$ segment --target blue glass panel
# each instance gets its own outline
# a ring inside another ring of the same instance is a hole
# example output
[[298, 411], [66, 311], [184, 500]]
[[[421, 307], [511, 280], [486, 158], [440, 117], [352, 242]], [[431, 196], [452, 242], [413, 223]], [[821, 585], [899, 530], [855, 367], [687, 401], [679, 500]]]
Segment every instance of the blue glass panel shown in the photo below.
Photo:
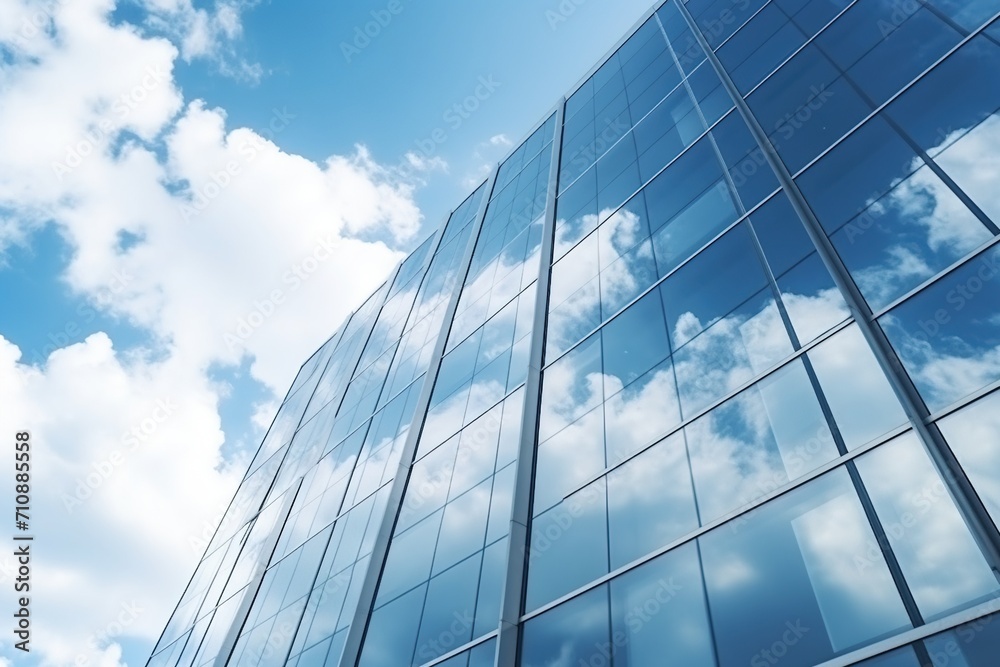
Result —
[[857, 460], [857, 466], [914, 598], [925, 620], [940, 618], [960, 609], [996, 596], [1000, 586], [968, 529], [943, 481], [917, 437], [910, 433], [882, 446]]
[[428, 586], [413, 663], [421, 664], [453, 650], [471, 640], [475, 611], [475, 604], [481, 565], [481, 552], [431, 579]]
[[526, 623], [523, 632], [521, 663], [524, 667], [550, 667], [557, 664], [576, 665], [588, 665], [592, 659], [607, 661], [611, 653], [611, 648], [608, 611], [608, 591], [605, 585], [576, 598]]
[[610, 540], [611, 570], [624, 565], [672, 541], [697, 528], [698, 522], [683, 434], [676, 434], [657, 444], [608, 474], [608, 505]]
[[770, 493], [792, 480], [837, 457], [839, 453], [803, 365], [799, 362], [793, 362], [715, 409], [685, 428], [701, 521], [705, 524]]
[[719, 527], [701, 539], [704, 572], [715, 633], [720, 667], [732, 667], [776, 661], [797, 667], [814, 665], [911, 626], [884, 560], [875, 552], [870, 566], [862, 570], [854, 566], [856, 557], [877, 543], [845, 470], [840, 469], [782, 496], [734, 524]]
[[880, 321], [896, 352], [930, 410], [934, 412], [1000, 378], [1000, 364], [996, 362], [1000, 349], [1000, 325], [996, 317], [996, 305], [1000, 300], [1000, 250], [994, 249], [982, 254], [894, 309]]
[[530, 611], [567, 593], [608, 572], [608, 541], [606, 487], [605, 480], [600, 479], [532, 520], [527, 588], [525, 606]]
[[1000, 448], [981, 446], [985, 443], [1000, 442], [1000, 393], [995, 392], [937, 423], [996, 524], [1000, 526]]
[[906, 422], [907, 418], [869, 346], [857, 327], [852, 325], [809, 352], [808, 357], [813, 367], [842, 437], [848, 449], [854, 449], [881, 436]]
[[716, 664], [696, 544], [689, 543], [611, 581], [610, 585], [613, 653], [615, 665], [619, 667], [644, 667], [652, 665], [683, 665], [687, 667], [715, 667]]
[[427, 586], [424, 584], [372, 613], [359, 662], [359, 667], [398, 667], [412, 664], [419, 623]]

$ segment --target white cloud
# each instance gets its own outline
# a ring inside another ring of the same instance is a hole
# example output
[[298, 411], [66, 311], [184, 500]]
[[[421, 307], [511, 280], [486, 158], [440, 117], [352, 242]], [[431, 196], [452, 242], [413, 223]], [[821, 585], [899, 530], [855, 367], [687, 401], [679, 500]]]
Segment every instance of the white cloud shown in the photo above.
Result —
[[[148, 2], [172, 42], [130, 26], [109, 24], [110, 0], [77, 0], [52, 4], [5, 3], [0, 10], [0, 38], [10, 57], [0, 68], [0, 226], [0, 259], [13, 244], [27, 244], [43, 225], [53, 225], [73, 252], [61, 278], [75, 296], [150, 333], [150, 348], [122, 354], [104, 333], [55, 352], [41, 365], [28, 365], [17, 348], [0, 336], [0, 427], [7, 433], [28, 428], [36, 442], [37, 534], [45, 548], [34, 565], [37, 582], [36, 649], [44, 665], [69, 665], [82, 653], [92, 664], [114, 666], [122, 661], [121, 639], [153, 643], [200, 555], [191, 551], [187, 539], [218, 519], [247, 461], [224, 461], [218, 403], [225, 389], [208, 377], [208, 369], [252, 359], [251, 376], [278, 395], [287, 388], [297, 367], [378, 284], [402, 255], [388, 244], [409, 242], [422, 219], [412, 199], [412, 186], [400, 183], [394, 171], [376, 164], [363, 146], [319, 164], [279, 149], [280, 129], [296, 121], [286, 110], [276, 110], [268, 138], [248, 129], [227, 127], [225, 111], [184, 99], [172, 75], [177, 58], [216, 57], [220, 45], [239, 36], [239, 4], [221, 2], [212, 10], [193, 10], [186, 0]], [[113, 632], [121, 605], [135, 603], [144, 610], [128, 626]], [[96, 474], [91, 496], [69, 513], [64, 501]], [[258, 406], [253, 423], [266, 426], [276, 405]], [[135, 427], [147, 438], [134, 447], [124, 434]], [[118, 245], [123, 232], [139, 240], [126, 250]]]
[[163, 34], [180, 44], [181, 55], [186, 62], [201, 58], [214, 62], [221, 74], [242, 80], [256, 82], [264, 75], [261, 64], [248, 62], [237, 54], [235, 46], [243, 31], [241, 11], [257, 3], [251, 0], [217, 0], [211, 9], [195, 8], [190, 0], [144, 0], [144, 6], [150, 13], [147, 22], [147, 27], [158, 33]]
[[[37, 546], [32, 564], [34, 619], [33, 647], [48, 665], [69, 665], [81, 654], [98, 664], [117, 665], [114, 636], [130, 635], [150, 640], [158, 634], [197, 557], [187, 540], [230, 499], [247, 461], [224, 462], [218, 453], [223, 440], [217, 408], [218, 398], [207, 379], [176, 356], [163, 361], [121, 360], [106, 334], [95, 334], [83, 342], [54, 352], [43, 369], [17, 363], [20, 351], [0, 336], [0, 400], [5, 406], [0, 426], [8, 434], [30, 428], [33, 458], [31, 523]], [[134, 605], [140, 611], [120, 620], [122, 605]], [[5, 472], [4, 484], [13, 484], [12, 474]], [[94, 646], [87, 639], [96, 635]]]

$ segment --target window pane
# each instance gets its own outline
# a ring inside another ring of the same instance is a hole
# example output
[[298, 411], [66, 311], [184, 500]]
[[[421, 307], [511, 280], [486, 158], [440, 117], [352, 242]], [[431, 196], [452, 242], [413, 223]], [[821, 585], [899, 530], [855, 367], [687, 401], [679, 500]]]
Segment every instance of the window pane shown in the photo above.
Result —
[[606, 586], [601, 586], [569, 601], [542, 615], [525, 623], [523, 633], [521, 663], [524, 667], [551, 667], [555, 665], [570, 665], [589, 664], [592, 659], [601, 657], [598, 651], [603, 647], [610, 651], [610, 636], [608, 612], [608, 592]]
[[993, 393], [937, 423], [996, 524], [1000, 527], [1000, 447], [984, 446], [984, 443], [1000, 443], [1000, 393]]
[[562, 501], [565, 495], [570, 493], [588, 480], [603, 471], [605, 467], [604, 410], [599, 406], [539, 445], [537, 451], [534, 500], [534, 513], [537, 514]]
[[526, 603], [526, 611], [535, 609], [583, 585], [608, 572], [608, 543], [606, 489], [605, 479], [600, 479], [532, 520]]
[[857, 327], [851, 326], [823, 343], [808, 354], [841, 434], [848, 449], [854, 449], [881, 436], [908, 421], [874, 355]]
[[438, 530], [443, 512], [439, 510], [409, 530], [394, 537], [379, 586], [378, 603], [384, 602], [428, 579], [430, 572]]
[[720, 667], [739, 667], [780, 657], [784, 666], [808, 667], [911, 626], [886, 564], [880, 559], [861, 572], [854, 565], [855, 557], [876, 541], [845, 470], [839, 469], [781, 497], [734, 524], [723, 526], [701, 538], [705, 577], [716, 636], [724, 639], [718, 643]]
[[411, 664], [418, 631], [418, 625], [427, 587], [426, 583], [372, 613], [359, 662], [359, 667], [398, 667]]
[[614, 664], [618, 667], [647, 667], [655, 665], [682, 665], [686, 667], [716, 667], [696, 545], [689, 543], [611, 581], [612, 637], [614, 641]]
[[609, 466], [623, 461], [643, 447], [654, 442], [680, 423], [680, 407], [672, 361], [667, 360], [652, 369], [643, 376], [608, 398], [604, 405], [606, 436], [606, 459]]
[[838, 452], [833, 438], [802, 363], [797, 361], [776, 372], [685, 428], [697, 494], [701, 520], [705, 524], [761, 497], [836, 457]]
[[[994, 596], [1000, 587], [957, 509], [948, 490], [917, 437], [911, 433], [882, 446], [860, 458], [857, 465], [913, 596], [925, 619], [929, 621]], [[867, 566], [867, 557], [857, 567]]]
[[931, 412], [938, 410], [1000, 378], [1000, 322], [996, 316], [996, 304], [1000, 302], [1000, 281], [995, 280], [1000, 271], [1000, 250], [995, 248], [974, 259], [899, 306], [880, 319], [880, 323]]
[[675, 434], [629, 461], [609, 474], [607, 478], [611, 561], [612, 570], [663, 546], [697, 528], [698, 523], [683, 434]]
[[430, 580], [416, 644], [414, 664], [421, 664], [438, 657], [468, 642], [472, 637], [472, 630], [482, 554], [479, 553]]
[[545, 440], [592, 409], [603, 402], [603, 387], [601, 357], [601, 336], [598, 332], [544, 371], [539, 432], [538, 438], [540, 442]]
[[670, 348], [660, 295], [654, 289], [605, 326], [602, 333], [605, 392], [608, 396], [633, 381], [669, 356]]
[[446, 505], [434, 557], [434, 575], [483, 548], [488, 518], [493, 479], [488, 479]]

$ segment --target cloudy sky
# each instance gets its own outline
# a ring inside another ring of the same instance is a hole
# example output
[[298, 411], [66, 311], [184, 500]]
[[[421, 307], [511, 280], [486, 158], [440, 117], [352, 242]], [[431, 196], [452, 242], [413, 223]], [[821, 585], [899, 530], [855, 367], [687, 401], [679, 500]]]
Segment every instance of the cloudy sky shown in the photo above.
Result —
[[[430, 0], [327, 2], [243, 0], [0, 0], [0, 435], [12, 445], [15, 432], [31, 431], [32, 652], [15, 651], [9, 629], [0, 634], [0, 665], [143, 665], [203, 547], [298, 366], [520, 139], [649, 6], [645, 0], [567, 0], [453, 3]], [[0, 555], [0, 611], [14, 612], [13, 558]], [[3, 465], [0, 482], [13, 506], [13, 466]]]

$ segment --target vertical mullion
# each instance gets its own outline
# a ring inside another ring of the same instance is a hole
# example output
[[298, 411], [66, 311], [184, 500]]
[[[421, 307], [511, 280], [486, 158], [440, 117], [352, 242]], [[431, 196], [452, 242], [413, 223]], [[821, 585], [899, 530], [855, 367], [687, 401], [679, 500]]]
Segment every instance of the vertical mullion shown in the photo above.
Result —
[[300, 491], [303, 478], [301, 476], [291, 488], [283, 503], [280, 513], [274, 524], [260, 555], [255, 573], [248, 585], [232, 622], [214, 662], [215, 667], [225, 667], [228, 663], [260, 588], [267, 570], [271, 557], [291, 512], [295, 498]]
[[[412, 316], [420, 289], [427, 275], [439, 247], [447, 226], [448, 218], [447, 216], [437, 231], [428, 251], [428, 256], [424, 264], [415, 293], [414, 300], [407, 315], [407, 323]], [[287, 661], [298, 635], [305, 631], [301, 626], [307, 610], [308, 604], [303, 606], [303, 608], [295, 624], [295, 630], [289, 643], [288, 651], [283, 661]], [[319, 574], [318, 568], [314, 574], [307, 593], [307, 604], [316, 585]], [[319, 568], [326, 555], [330, 543], [332, 539], [333, 530], [327, 538], [323, 554], [317, 566]], [[398, 274], [406, 260], [404, 259], [399, 265], [393, 277], [393, 283], [397, 280]], [[339, 516], [343, 510], [344, 497], [342, 496], [338, 505], [337, 515]], [[389, 294], [392, 290], [393, 284], [389, 284], [386, 294], [386, 303], [388, 302]], [[380, 398], [385, 389], [385, 384], [389, 378], [385, 377], [380, 392]], [[401, 335], [405, 335], [406, 322], [404, 324], [404, 330]], [[394, 356], [400, 352], [398, 346]], [[347, 517], [342, 517], [338, 520], [347, 520]], [[379, 318], [375, 317], [376, 324]], [[373, 325], [372, 332], [375, 330]]]
[[530, 548], [530, 534], [529, 530], [535, 461], [535, 450], [541, 395], [540, 395], [552, 260], [554, 245], [557, 195], [566, 99], [562, 98], [557, 107], [540, 255], [541, 266], [536, 286], [536, 299], [527, 378], [525, 382], [524, 402], [510, 524], [506, 570], [502, 600], [496, 659], [496, 667], [515, 667], [519, 662], [520, 638], [520, 621]]
[[674, 2], [733, 100], [795, 210], [826, 268], [833, 278], [866, 341], [871, 348], [911, 424], [923, 443], [993, 572], [1000, 580], [1000, 534], [993, 528], [986, 510], [954, 455], [935, 426], [927, 424], [929, 414], [916, 388], [903, 368], [884, 333], [873, 318], [873, 314], [835, 250], [774, 146], [698, 27], [683, 2]]
[[[359, 661], [370, 615], [408, 481], [410, 471], [431, 399], [433, 390], [462, 292], [495, 182], [497, 171], [495, 167], [485, 187], [483, 199], [472, 228], [468, 244], [457, 274], [456, 285], [447, 306], [441, 328], [436, 341], [429, 367], [426, 373], [408, 434], [401, 455], [397, 471], [391, 485], [385, 513], [378, 531], [351, 624], [347, 635], [339, 664], [345, 667], [354, 667]], [[446, 223], [442, 228], [441, 236], [447, 227]]]

